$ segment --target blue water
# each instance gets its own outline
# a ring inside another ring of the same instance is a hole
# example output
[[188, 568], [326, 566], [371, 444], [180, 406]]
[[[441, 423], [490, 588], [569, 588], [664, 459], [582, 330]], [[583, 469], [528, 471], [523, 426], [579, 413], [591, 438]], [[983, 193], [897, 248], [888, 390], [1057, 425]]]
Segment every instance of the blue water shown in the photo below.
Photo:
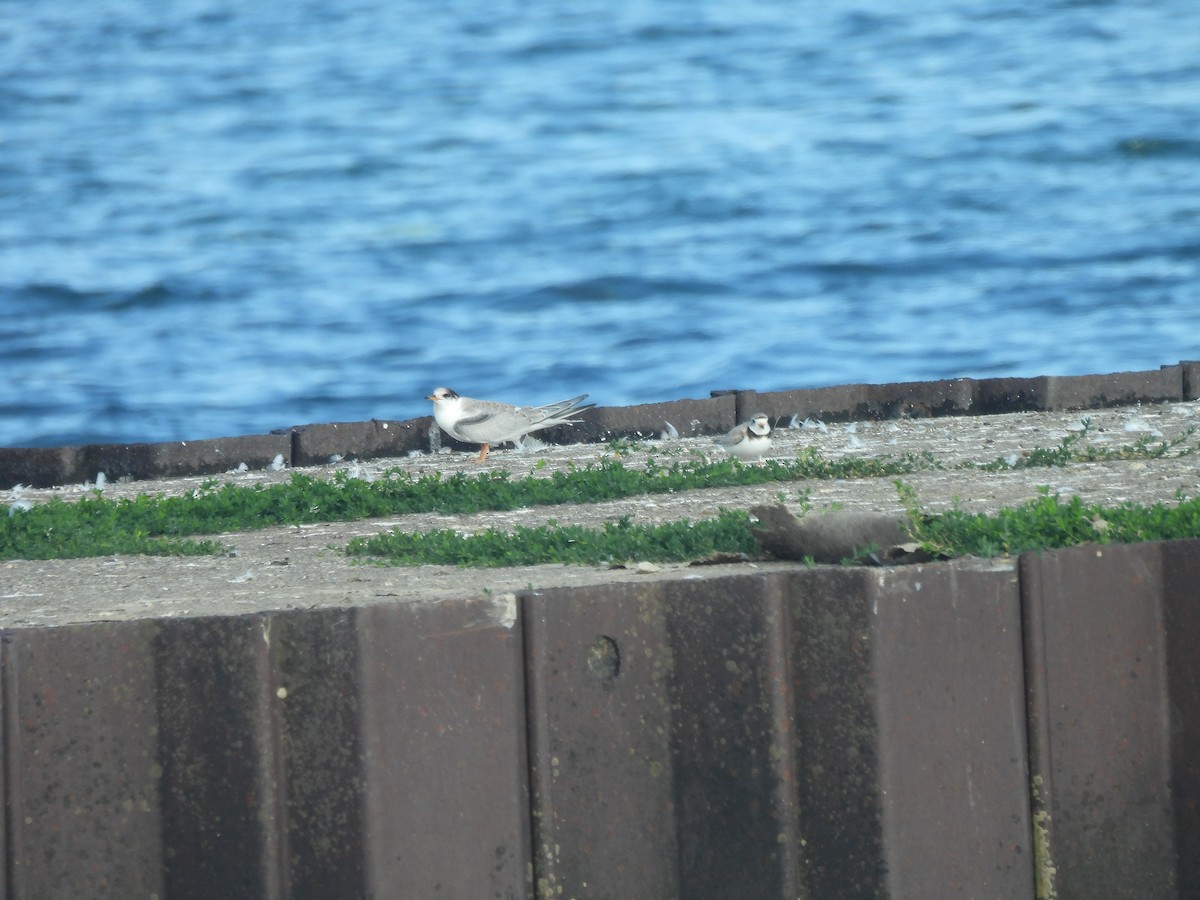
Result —
[[262, 432], [292, 424], [426, 415], [425, 393], [444, 383], [465, 394], [534, 403], [587, 392], [602, 406], [674, 399], [722, 388], [772, 389], [963, 376], [1077, 374], [1147, 368], [1200, 357], [1200, 2], [1138, 2], [821, 2], [666, 0], [239, 2], [224, 0], [0, 1], [0, 446], [187, 439]]

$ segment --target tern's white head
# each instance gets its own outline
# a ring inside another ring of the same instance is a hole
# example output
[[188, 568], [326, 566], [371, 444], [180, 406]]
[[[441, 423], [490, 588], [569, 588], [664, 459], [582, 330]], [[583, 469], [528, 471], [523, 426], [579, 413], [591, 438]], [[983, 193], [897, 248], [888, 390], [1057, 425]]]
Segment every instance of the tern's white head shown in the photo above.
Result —
[[436, 404], [442, 401], [458, 399], [460, 395], [448, 388], [444, 387], [436, 387], [432, 393], [424, 399], [432, 401]]

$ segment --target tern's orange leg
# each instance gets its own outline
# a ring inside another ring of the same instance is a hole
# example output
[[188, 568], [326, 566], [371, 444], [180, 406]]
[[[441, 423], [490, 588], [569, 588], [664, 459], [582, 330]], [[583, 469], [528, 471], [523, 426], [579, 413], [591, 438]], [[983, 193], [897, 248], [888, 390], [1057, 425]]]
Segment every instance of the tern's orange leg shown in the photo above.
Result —
[[480, 454], [476, 461], [476, 462], [481, 463], [485, 462], [488, 454], [489, 448], [489, 444], [483, 443], [481, 446]]

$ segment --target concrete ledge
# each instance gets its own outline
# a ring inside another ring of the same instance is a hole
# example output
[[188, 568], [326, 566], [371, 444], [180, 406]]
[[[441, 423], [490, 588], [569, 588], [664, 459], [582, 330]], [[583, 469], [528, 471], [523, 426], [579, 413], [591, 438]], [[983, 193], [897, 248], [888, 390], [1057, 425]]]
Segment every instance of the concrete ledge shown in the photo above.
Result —
[[733, 395], [706, 399], [689, 399], [624, 407], [598, 407], [583, 413], [581, 424], [568, 428], [551, 430], [546, 433], [551, 439], [560, 437], [576, 442], [602, 442], [617, 438], [640, 439], [659, 438], [669, 422], [682, 438], [723, 433], [737, 424], [735, 417], [736, 399]]
[[285, 465], [292, 465], [292, 442], [290, 436], [271, 434], [180, 442], [95, 445], [54, 448], [0, 448], [0, 488], [10, 488], [18, 484], [34, 487], [47, 487], [95, 480], [98, 473], [103, 472], [111, 482], [124, 477], [136, 480], [191, 475], [216, 474], [229, 471], [244, 463], [251, 469], [266, 468], [279, 456]]
[[[683, 400], [626, 407], [596, 407], [585, 412], [576, 426], [550, 429], [536, 436], [552, 443], [604, 442], [616, 438], [642, 439], [660, 436], [669, 421], [683, 437], [720, 434], [759, 411], [779, 422], [793, 417], [841, 421], [1097, 408], [1147, 402], [1200, 399], [1200, 362], [1184, 362], [1150, 371], [1081, 376], [1047, 376], [1032, 378], [963, 379], [878, 385], [862, 384], [790, 391], [718, 390], [709, 399]], [[272, 434], [184, 442], [49, 448], [0, 448], [0, 490], [19, 484], [42, 488], [94, 479], [100, 470], [110, 478], [146, 479], [165, 476], [215, 474], [245, 463], [252, 468], [263, 468], [281, 453], [286, 464], [297, 466], [325, 465], [334, 457], [364, 460], [435, 449], [443, 444], [462, 451], [476, 449], [437, 433], [436, 447], [431, 444], [432, 417], [401, 421], [379, 420], [295, 426]]]
[[291, 464], [291, 440], [285, 435], [250, 435], [250, 436], [183, 442], [140, 444], [91, 445], [80, 449], [79, 465], [85, 480], [94, 480], [98, 472], [104, 472], [109, 480], [120, 478], [142, 479], [194, 475], [215, 474], [228, 471], [243, 463], [251, 469], [265, 468], [279, 457], [286, 466]]
[[1200, 361], [1184, 361], [1179, 364], [1182, 371], [1182, 396], [1185, 401], [1192, 401], [1200, 399]]
[[1183, 370], [1179, 364], [1157, 370], [1081, 376], [1046, 376], [1029, 379], [994, 378], [978, 381], [976, 412], [983, 414], [1030, 411], [1100, 408], [1146, 402], [1177, 401], [1183, 399]]
[[296, 426], [288, 431], [291, 437], [291, 464], [297, 466], [327, 465], [335, 458], [356, 459], [369, 459], [392, 456], [401, 457], [414, 450], [425, 451], [429, 449], [429, 430], [433, 422], [432, 416], [405, 421], [377, 420]]
[[781, 392], [757, 393], [755, 408], [777, 420], [795, 415], [801, 420], [809, 418], [825, 421], [849, 421], [906, 417], [921, 418], [946, 415], [965, 415], [973, 413], [975, 382], [970, 379], [957, 379], [946, 381], [922, 382], [876, 385], [862, 384]]
[[73, 446], [42, 448], [0, 448], [0, 489], [9, 489], [19, 484], [32, 487], [47, 487], [84, 481], [80, 461], [82, 448]]

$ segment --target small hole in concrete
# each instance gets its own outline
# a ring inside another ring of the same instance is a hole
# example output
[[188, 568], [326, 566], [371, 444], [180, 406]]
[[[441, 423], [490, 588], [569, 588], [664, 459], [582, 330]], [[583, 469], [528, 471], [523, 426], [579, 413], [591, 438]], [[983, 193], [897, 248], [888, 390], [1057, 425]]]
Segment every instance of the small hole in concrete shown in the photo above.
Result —
[[620, 669], [620, 653], [618, 645], [613, 638], [601, 635], [593, 643], [588, 651], [588, 666], [593, 675], [605, 683], [611, 682], [618, 676]]

